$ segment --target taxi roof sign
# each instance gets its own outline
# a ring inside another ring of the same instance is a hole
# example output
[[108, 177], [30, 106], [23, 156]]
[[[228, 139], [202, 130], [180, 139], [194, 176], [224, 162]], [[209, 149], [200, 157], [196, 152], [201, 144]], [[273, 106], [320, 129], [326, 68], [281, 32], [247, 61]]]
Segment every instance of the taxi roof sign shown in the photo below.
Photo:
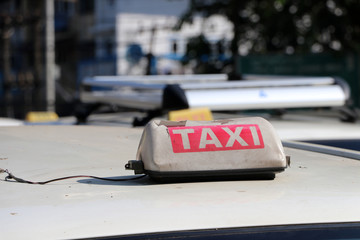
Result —
[[58, 121], [59, 117], [58, 116], [55, 112], [44, 112], [38, 111], [40, 112], [31, 112], [27, 113], [26, 117], [26, 121], [33, 123], [44, 122], [51, 122]]
[[156, 180], [190, 179], [220, 177], [240, 177], [258, 174], [259, 175], [274, 178], [276, 173], [283, 171], [288, 165], [288, 160], [284, 152], [282, 144], [272, 125], [265, 119], [258, 117], [252, 117], [248, 118], [243, 118], [208, 121], [164, 121], [156, 120], [148, 123], [144, 130], [139, 146], [137, 156], [137, 161], [129, 161], [125, 168], [135, 170], [136, 174], [141, 173], [145, 173]]
[[171, 111], [169, 112], [168, 117], [170, 121], [181, 121], [185, 120], [204, 121], [209, 121], [213, 120], [213, 117], [211, 112], [209, 108], [205, 107], [203, 108], [199, 108], [187, 109]]

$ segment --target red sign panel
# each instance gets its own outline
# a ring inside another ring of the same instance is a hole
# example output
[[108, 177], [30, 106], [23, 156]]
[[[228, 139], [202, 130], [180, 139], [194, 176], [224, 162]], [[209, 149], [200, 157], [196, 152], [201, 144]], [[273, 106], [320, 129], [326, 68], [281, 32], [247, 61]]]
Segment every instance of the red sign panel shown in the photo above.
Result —
[[193, 152], [216, 151], [238, 150], [247, 149], [253, 149], [264, 148], [264, 145], [262, 135], [259, 126], [255, 124], [247, 124], [243, 125], [226, 125], [204, 126], [178, 127], [168, 127], [174, 153]]

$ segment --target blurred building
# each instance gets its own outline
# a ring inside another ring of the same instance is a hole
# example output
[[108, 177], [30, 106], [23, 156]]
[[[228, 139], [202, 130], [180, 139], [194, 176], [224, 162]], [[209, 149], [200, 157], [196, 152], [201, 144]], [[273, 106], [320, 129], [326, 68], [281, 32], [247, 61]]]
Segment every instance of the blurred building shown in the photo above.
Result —
[[[0, 64], [0, 116], [23, 118], [27, 112], [32, 111], [45, 110], [46, 105], [45, 94], [45, 55], [46, 51], [45, 42], [45, 0], [32, 1], [28, 0], [1, 0], [0, 5], [0, 45], [1, 49]], [[54, 0], [55, 50], [56, 64], [54, 68], [56, 80], [56, 110], [61, 114], [71, 114], [71, 106], [75, 92], [76, 85], [77, 67], [79, 59], [95, 58], [95, 43], [94, 36], [90, 30], [94, 24], [94, 1], [82, 0]]]
[[22, 117], [24, 111], [39, 107], [40, 95], [43, 78], [43, 70], [42, 31], [42, 16], [41, 8], [39, 8], [40, 2], [4, 0], [0, 2], [0, 98], [0, 116], [18, 117]]
[[232, 38], [232, 25], [224, 18], [219, 16], [215, 16], [205, 22], [199, 17], [195, 18], [192, 24], [185, 24], [180, 31], [175, 31], [174, 28], [180, 17], [189, 6], [190, 0], [105, 0], [95, 0], [94, 16], [94, 26], [92, 30], [95, 42], [95, 59], [81, 62], [79, 68], [78, 81], [89, 75], [104, 75], [145, 74], [168, 74], [181, 73], [185, 71], [178, 61], [184, 56], [188, 39], [198, 35], [203, 32], [209, 40], [215, 42], [225, 38], [229, 40]]
[[[71, 114], [73, 100], [84, 76], [103, 75], [130, 74], [168, 74], [181, 73], [185, 71], [179, 61], [185, 54], [188, 39], [203, 33], [208, 40], [215, 43], [220, 40], [232, 38], [232, 26], [224, 17], [216, 16], [212, 17], [206, 21], [199, 17], [194, 18], [193, 24], [185, 24], [180, 31], [175, 31], [174, 27], [182, 13], [188, 8], [190, 0], [54, 0], [56, 98], [56, 111], [61, 115]], [[23, 118], [28, 111], [45, 110], [45, 58], [46, 54], [45, 39], [45, 0], [32, 1], [28, 0], [1, 0], [0, 6], [0, 116]]]

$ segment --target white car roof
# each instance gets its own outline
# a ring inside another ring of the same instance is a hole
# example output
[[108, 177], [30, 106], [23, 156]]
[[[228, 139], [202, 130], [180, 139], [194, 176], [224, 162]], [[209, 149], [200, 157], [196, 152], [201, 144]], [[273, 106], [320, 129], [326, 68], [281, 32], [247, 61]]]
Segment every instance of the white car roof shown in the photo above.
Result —
[[[360, 218], [360, 161], [342, 157], [290, 148], [285, 148], [285, 153], [291, 156], [291, 167], [276, 176], [275, 180], [259, 181], [227, 181], [157, 184], [146, 177], [142, 179], [124, 182], [108, 182], [86, 178], [65, 180], [44, 185], [34, 185], [12, 182], [0, 181], [0, 220], [1, 238], [8, 239], [34, 238], [39, 239], [61, 239], [94, 237], [183, 230], [238, 227], [312, 223], [358, 222]], [[15, 176], [29, 180], [42, 181], [59, 177], [82, 174], [109, 177], [131, 176], [134, 172], [124, 170], [124, 166], [128, 160], [135, 159], [136, 153], [142, 130], [137, 128], [86, 126], [21, 126], [0, 128], [0, 168], [9, 169]]]
[[23, 121], [10, 118], [4, 118], [0, 117], [0, 127], [9, 126], [19, 126], [24, 125]]
[[360, 139], [360, 122], [350, 123], [345, 122], [341, 122], [338, 117], [330, 116], [319, 116], [315, 113], [312, 115], [308, 115], [312, 112], [305, 114], [287, 114], [280, 118], [271, 118], [271, 122], [274, 127], [282, 140], [310, 140], [317, 139], [315, 140], [344, 139]]

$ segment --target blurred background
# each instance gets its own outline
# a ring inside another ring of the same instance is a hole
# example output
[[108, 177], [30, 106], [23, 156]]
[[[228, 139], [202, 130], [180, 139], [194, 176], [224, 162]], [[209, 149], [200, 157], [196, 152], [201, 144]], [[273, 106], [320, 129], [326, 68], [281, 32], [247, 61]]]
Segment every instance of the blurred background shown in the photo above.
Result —
[[72, 116], [77, 99], [81, 82], [86, 76], [194, 74], [213, 73], [227, 73], [230, 79], [240, 80], [244, 74], [288, 75], [293, 76], [340, 76], [351, 86], [354, 106], [360, 107], [360, 64], [359, 60], [360, 42], [360, 0], [333, 0], [321, 1], [297, 0], [114, 0], [0, 0], [0, 117], [24, 119], [26, 114], [31, 111], [54, 111], [61, 116]]

